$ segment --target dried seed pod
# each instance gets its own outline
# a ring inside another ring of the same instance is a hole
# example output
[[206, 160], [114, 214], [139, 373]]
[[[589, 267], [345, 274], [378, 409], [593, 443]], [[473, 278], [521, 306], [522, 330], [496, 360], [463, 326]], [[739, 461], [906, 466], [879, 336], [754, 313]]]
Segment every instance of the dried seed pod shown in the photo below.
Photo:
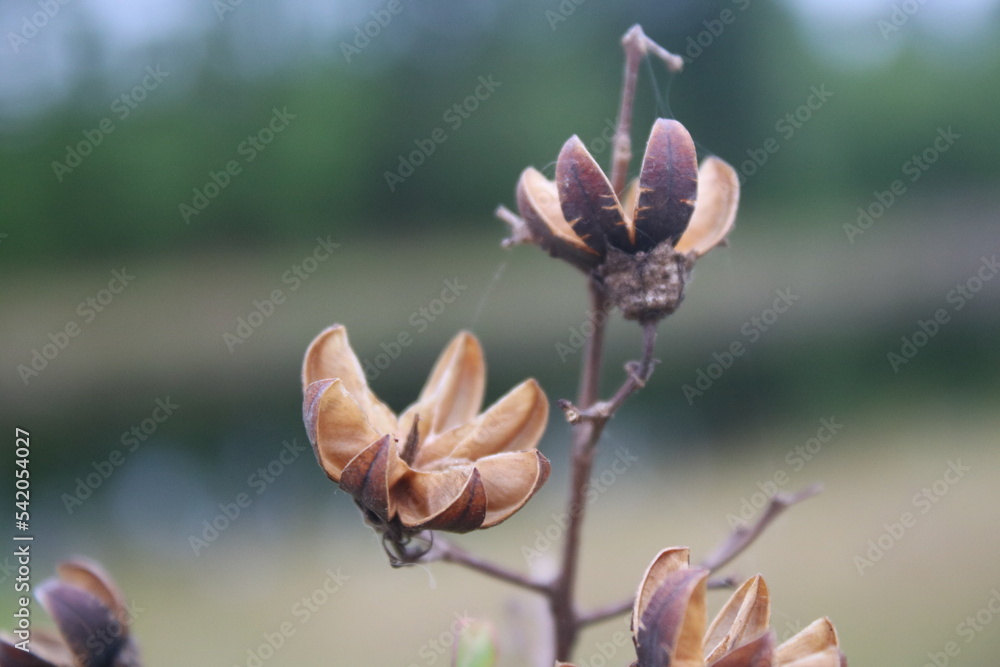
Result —
[[556, 181], [549, 181], [532, 167], [523, 172], [517, 185], [517, 201], [521, 218], [511, 215], [505, 217], [513, 233], [507, 244], [531, 242], [605, 282], [611, 301], [621, 308], [624, 317], [642, 322], [655, 321], [673, 312], [683, 300], [684, 289], [695, 260], [725, 241], [735, 219], [739, 198], [739, 180], [734, 169], [719, 158], [709, 157], [698, 168], [693, 140], [681, 122], [658, 118], [651, 131], [638, 180], [620, 196], [580, 139], [572, 136], [563, 146], [556, 163]]
[[112, 579], [98, 563], [80, 558], [75, 558], [59, 564], [57, 568], [59, 578], [46, 580], [36, 588], [36, 597], [55, 622], [60, 636], [41, 631], [33, 631], [31, 637], [31, 652], [23, 650], [0, 639], [0, 667], [140, 667], [141, 663], [136, 644], [129, 631], [132, 619], [128, 611], [124, 597]]
[[549, 476], [549, 461], [535, 449], [547, 423], [548, 401], [535, 380], [526, 380], [479, 415], [485, 387], [485, 365], [478, 341], [470, 333], [460, 333], [442, 353], [417, 401], [397, 417], [369, 389], [360, 363], [350, 346], [345, 328], [337, 325], [321, 333], [308, 348], [303, 366], [304, 420], [319, 463], [328, 476], [350, 494], [364, 510], [366, 519], [392, 541], [394, 551], [405, 552], [403, 541], [422, 530], [441, 530], [461, 533], [498, 524], [521, 508]]
[[705, 605], [708, 571], [702, 568], [691, 568], [688, 563], [689, 553], [685, 547], [675, 547], [663, 551], [654, 559], [642, 579], [633, 608], [632, 628], [638, 659], [635, 667], [755, 667], [759, 665], [771, 665], [775, 667], [846, 667], [846, 659], [839, 648], [836, 632], [828, 619], [820, 619], [780, 646], [775, 647], [775, 634], [769, 627], [770, 597], [765, 581], [760, 575], [751, 578], [736, 590], [706, 631], [706, 612]]

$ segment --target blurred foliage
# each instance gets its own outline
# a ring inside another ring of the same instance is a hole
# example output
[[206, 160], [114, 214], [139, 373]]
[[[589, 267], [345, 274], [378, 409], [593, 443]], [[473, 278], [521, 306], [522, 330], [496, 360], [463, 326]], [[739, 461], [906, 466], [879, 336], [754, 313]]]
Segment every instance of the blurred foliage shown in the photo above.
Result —
[[493, 635], [494, 631], [488, 622], [473, 620], [460, 629], [453, 663], [454, 667], [493, 667], [496, 663], [496, 649]]
[[[495, 202], [511, 202], [515, 177], [525, 165], [548, 166], [569, 134], [596, 139], [616, 112], [621, 60], [617, 41], [628, 24], [642, 21], [648, 33], [691, 60], [684, 73], [671, 81], [654, 62], [643, 82], [635, 127], [637, 147], [654, 115], [674, 115], [687, 124], [702, 147], [738, 165], [771, 137], [782, 146], [745, 190], [745, 201], [775, 207], [865, 193], [931, 141], [940, 125], [977, 138], [949, 157], [947, 170], [935, 177], [934, 187], [988, 188], [1000, 174], [995, 155], [1000, 129], [994, 120], [1000, 89], [1000, 48], [995, 40], [983, 43], [975, 61], [957, 61], [921, 47], [919, 27], [892, 38], [901, 48], [886, 62], [848, 68], [814, 51], [785, 9], [770, 2], [570, 3], [572, 14], [552, 24], [558, 3], [444, 3], [435, 9], [408, 3], [358, 54], [343, 49], [371, 16], [347, 17], [318, 48], [291, 29], [262, 28], [280, 9], [244, 3], [197, 37], [137, 44], [111, 71], [98, 64], [108, 53], [95, 24], [69, 36], [71, 51], [81, 54], [70, 94], [26, 118], [7, 115], [0, 166], [0, 220], [19, 252], [4, 263], [137, 251], [267, 244], [334, 230], [341, 239], [378, 230], [448, 231], [487, 218]], [[264, 127], [276, 107], [296, 116], [282, 135], [187, 225], [177, 209], [231, 159], [242, 160], [237, 146]], [[390, 193], [384, 175], [438, 126], [449, 136], [414, 174]], [[821, 85], [834, 94], [803, 133], [788, 137], [774, 126]], [[116, 127], [76, 169], [57, 180], [52, 165], [108, 117]], [[457, 130], [441, 119], [448, 108], [474, 92], [478, 77], [490, 75], [502, 84]], [[140, 82], [146, 66], [159, 66], [170, 75], [122, 120], [111, 102]], [[718, 22], [725, 10], [733, 15], [729, 25]]]

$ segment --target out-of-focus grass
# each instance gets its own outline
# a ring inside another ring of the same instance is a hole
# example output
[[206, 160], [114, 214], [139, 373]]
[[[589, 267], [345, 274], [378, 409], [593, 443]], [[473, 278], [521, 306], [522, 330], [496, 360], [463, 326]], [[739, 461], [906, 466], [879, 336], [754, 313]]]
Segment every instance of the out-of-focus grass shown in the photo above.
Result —
[[[485, 343], [492, 399], [528, 374], [537, 376], [553, 400], [573, 393], [578, 351], [561, 360], [558, 350], [587, 319], [581, 276], [528, 247], [501, 252], [492, 240], [476, 235], [345, 244], [231, 355], [222, 335], [283, 280], [282, 273], [312, 250], [315, 238], [269, 252], [135, 258], [80, 267], [41, 267], [7, 277], [0, 347], [0, 391], [35, 441], [33, 501], [40, 538], [34, 563], [36, 583], [62, 557], [76, 550], [104, 560], [142, 611], [135, 625], [151, 664], [247, 664], [247, 653], [288, 620], [296, 632], [266, 664], [445, 665], [448, 659], [428, 643], [446, 635], [456, 612], [495, 618], [509, 632], [534, 599], [451, 567], [392, 571], [372, 536], [305, 454], [208, 550], [195, 558], [186, 538], [245, 486], [246, 475], [273, 457], [282, 438], [302, 439], [297, 368], [308, 339], [333, 320], [347, 323], [361, 359], [372, 359], [403, 331], [415, 340], [372, 384], [397, 409], [413, 399], [437, 351], [457, 329], [472, 327]], [[1000, 498], [995, 333], [999, 282], [988, 283], [898, 375], [884, 356], [939, 307], [954, 284], [969, 278], [996, 243], [987, 212], [971, 206], [947, 229], [935, 224], [952, 202], [916, 202], [899, 204], [911, 227], [874, 226], [852, 246], [840, 230], [852, 212], [802, 211], [814, 221], [795, 234], [772, 232], [764, 211], [742, 215], [731, 249], [716, 250], [698, 265], [686, 304], [662, 326], [655, 380], [611, 422], [604, 452], [626, 445], [641, 459], [594, 503], [586, 534], [581, 600], [592, 606], [629, 595], [650, 558], [662, 547], [685, 543], [702, 556], [729, 530], [726, 518], [787, 464], [784, 456], [812, 436], [824, 416], [846, 425], [788, 484], [789, 488], [825, 481], [827, 492], [785, 515], [733, 569], [745, 575], [763, 571], [771, 585], [778, 636], [825, 613], [835, 620], [853, 664], [918, 664], [949, 641], [959, 642], [963, 664], [982, 664], [1000, 648], [1000, 624], [987, 626], [966, 645], [955, 627], [982, 607], [999, 584], [997, 502]], [[497, 529], [461, 538], [464, 544], [521, 568], [522, 549], [553, 524], [565, 490], [565, 427], [555, 415], [543, 448], [554, 464], [554, 478], [525, 511]], [[137, 279], [25, 390], [13, 369], [74, 315], [77, 302], [101, 288], [102, 275], [123, 263]], [[168, 395], [182, 406], [78, 512], [67, 514], [59, 496], [119, 444], [120, 434], [149, 414], [153, 399]], [[741, 326], [770, 305], [778, 288], [789, 288], [802, 298], [691, 407], [680, 387], [741, 335]], [[875, 566], [860, 575], [853, 560], [908, 510], [918, 520]], [[610, 329], [606, 385], [621, 380], [620, 363], [636, 355], [637, 327], [615, 320]], [[912, 499], [958, 459], [973, 469], [925, 515]], [[292, 606], [323, 584], [328, 567], [351, 577], [302, 625]], [[410, 320], [453, 278], [469, 287], [424, 330]], [[593, 628], [579, 646], [582, 665], [625, 621]], [[183, 450], [185, 467], [159, 467]], [[507, 646], [505, 665], [526, 664]], [[627, 650], [608, 664], [628, 664]]]
[[[1000, 545], [1000, 520], [996, 511], [1000, 474], [996, 413], [979, 412], [960, 416], [912, 412], [889, 420], [870, 415], [834, 415], [845, 427], [796, 473], [783, 457], [814, 434], [819, 422], [806, 420], [739, 443], [748, 454], [713, 455], [709, 444], [687, 455], [664, 457], [655, 450], [656, 441], [669, 435], [633, 432], [616, 422], [594, 474], [608, 470], [614, 449], [625, 446], [639, 459], [592, 502], [586, 529], [581, 577], [582, 602], [589, 606], [620, 599], [632, 592], [646, 564], [661, 547], [689, 544], [697, 559], [727, 534], [727, 517], [780, 469], [790, 474], [785, 491], [822, 480], [825, 493], [789, 511], [729, 570], [747, 576], [759, 571], [767, 577], [773, 600], [772, 622], [781, 638], [823, 614], [832, 617], [853, 665], [922, 664], [927, 654], [954, 640], [961, 648], [961, 664], [987, 664], [1000, 650], [1000, 621], [987, 626], [967, 644], [955, 626], [984, 606], [1000, 584], [996, 558]], [[359, 518], [331, 522], [318, 519], [315, 528], [289, 542], [273, 543], [240, 529], [189, 562], [106, 558], [130, 597], [142, 610], [135, 625], [151, 667], [184, 664], [247, 665], [248, 653], [288, 621], [295, 631], [264, 665], [447, 665], [448, 656], [436, 650], [458, 613], [493, 618], [508, 638], [520, 624], [537, 625], [534, 598], [450, 565], [393, 570]], [[499, 528], [457, 539], [474, 549], [517, 568], [525, 567], [521, 546], [536, 546], [537, 533], [555, 524], [551, 514], [559, 512], [566, 481], [557, 476], [523, 512]], [[853, 560], [907, 510], [917, 519], [873, 567], [860, 574]], [[925, 515], [912, 497], [942, 477], [952, 460], [971, 468]], [[350, 578], [306, 619], [293, 611], [298, 601], [323, 586], [329, 568]], [[582, 637], [577, 657], [582, 665], [627, 624], [625, 618], [594, 627]], [[628, 664], [632, 649], [627, 645], [606, 664]], [[508, 645], [503, 665], [526, 665]], [[553, 450], [554, 468], [564, 470], [565, 460]], [[726, 594], [713, 593], [710, 607], [717, 609]]]

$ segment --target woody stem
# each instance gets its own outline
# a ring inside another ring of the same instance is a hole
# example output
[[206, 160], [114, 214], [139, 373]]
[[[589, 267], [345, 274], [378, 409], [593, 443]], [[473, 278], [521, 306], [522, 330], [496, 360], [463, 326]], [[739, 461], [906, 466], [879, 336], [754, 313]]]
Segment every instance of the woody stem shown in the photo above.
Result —
[[[571, 485], [569, 502], [566, 513], [569, 519], [560, 569], [551, 589], [550, 608], [556, 633], [554, 640], [555, 659], [559, 661], [568, 661], [581, 628], [593, 621], [580, 614], [575, 605], [575, 588], [582, 526], [586, 505], [586, 495], [597, 445], [607, 422], [627, 398], [643, 387], [653, 368], [653, 353], [656, 337], [656, 323], [644, 323], [643, 355], [637, 369], [630, 365], [629, 376], [610, 401], [599, 403], [604, 408], [592, 416], [576, 422], [573, 433]], [[603, 346], [604, 318], [595, 318], [593, 335], [587, 339], [578, 404], [579, 410], [586, 412], [597, 404], [598, 384]], [[603, 306], [605, 294], [600, 284], [591, 280], [591, 308], [596, 309]]]
[[[638, 370], [630, 368], [628, 378], [611, 400], [602, 404], [596, 414], [574, 422], [570, 491], [567, 512], [569, 518], [560, 566], [549, 595], [550, 609], [555, 630], [554, 649], [556, 661], [567, 661], [585, 621], [577, 611], [575, 603], [575, 587], [587, 484], [592, 470], [596, 447], [606, 423], [625, 400], [644, 385], [652, 370], [652, 356], [656, 335], [655, 323], [644, 326], [644, 344], [643, 357]], [[646, 36], [639, 25], [635, 25], [624, 35], [622, 42], [626, 58], [617, 127], [614, 139], [610, 180], [615, 194], [624, 191], [631, 155], [630, 136], [638, 71], [642, 58], [650, 52], [663, 60], [671, 71], [676, 72], [682, 68], [684, 60], [659, 46]], [[586, 343], [576, 408], [579, 412], [589, 412], [598, 403], [600, 371], [602, 363], [605, 318], [594, 318], [594, 329]], [[603, 285], [591, 277], [589, 285], [592, 311], [597, 312], [604, 307], [606, 296]]]
[[[568, 660], [580, 628], [575, 605], [575, 586], [582, 524], [584, 515], [586, 488], [593, 464], [595, 447], [603, 429], [603, 423], [585, 421], [576, 425], [573, 432], [571, 482], [567, 513], [569, 518], [559, 571], [553, 583], [550, 606], [555, 631], [554, 646], [555, 659], [559, 661]], [[586, 409], [597, 402], [603, 351], [605, 317], [594, 317], [593, 333], [586, 339], [577, 402]], [[605, 307], [606, 295], [602, 284], [591, 277], [589, 288], [591, 312], [598, 312]]]
[[550, 588], [548, 583], [535, 580], [529, 577], [507, 569], [500, 565], [474, 555], [445, 540], [437, 538], [431, 552], [424, 557], [424, 562], [430, 562], [436, 560], [458, 564], [491, 577], [514, 585], [545, 594], [549, 594]]

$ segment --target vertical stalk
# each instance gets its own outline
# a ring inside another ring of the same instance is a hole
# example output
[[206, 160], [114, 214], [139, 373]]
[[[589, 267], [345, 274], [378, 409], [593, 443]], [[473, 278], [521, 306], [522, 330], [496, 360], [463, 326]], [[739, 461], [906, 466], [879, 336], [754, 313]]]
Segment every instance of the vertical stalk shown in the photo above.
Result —
[[[573, 434], [570, 490], [567, 512], [569, 519], [559, 572], [554, 580], [549, 600], [555, 628], [554, 651], [556, 660], [568, 661], [582, 625], [575, 603], [575, 589], [582, 525], [585, 512], [585, 492], [592, 470], [596, 447], [607, 421], [623, 400], [644, 384], [652, 368], [652, 349], [655, 342], [655, 326], [646, 326], [644, 334], [644, 354], [638, 377], [632, 374], [610, 404], [610, 411], [601, 418], [582, 419], [574, 425]], [[631, 158], [631, 128], [638, 71], [643, 58], [651, 52], [663, 61], [672, 72], [680, 71], [684, 60], [664, 49], [647, 37], [639, 25], [635, 25], [621, 38], [625, 54], [622, 91], [616, 132], [614, 137], [610, 180], [615, 193], [620, 194], [624, 190]], [[594, 332], [587, 338], [576, 407], [583, 411], [591, 409], [598, 402], [600, 373], [603, 353], [605, 316], [594, 320]], [[589, 285], [592, 313], [605, 308], [606, 295], [602, 284], [591, 276]]]
[[[568, 523], [557, 575], [548, 583], [520, 576], [494, 564], [470, 557], [458, 549], [438, 550], [432, 558], [449, 560], [518, 585], [538, 591], [547, 596], [554, 629], [551, 657], [558, 661], [568, 661], [582, 626], [593, 621], [594, 614], [584, 615], [576, 609], [575, 592], [582, 527], [585, 512], [586, 492], [594, 462], [596, 446], [607, 422], [626, 399], [642, 387], [652, 372], [656, 329], [655, 323], [645, 323], [642, 361], [628, 366], [628, 378], [609, 401], [599, 401], [600, 383], [607, 305], [607, 295], [602, 282], [592, 275], [588, 282], [591, 311], [594, 315], [592, 333], [586, 338], [576, 405], [560, 402], [573, 426], [571, 458], [571, 477], [567, 511]], [[646, 55], [651, 54], [662, 60], [670, 71], [679, 72], [683, 66], [683, 59], [663, 48], [647, 37], [639, 25], [633, 25], [622, 38], [625, 60], [621, 100], [613, 146], [610, 180], [615, 192], [619, 194], [624, 190], [631, 158], [630, 134], [639, 66]], [[496, 214], [511, 226], [515, 233], [509, 243], [524, 241], [525, 222], [504, 207], [499, 207]]]
[[679, 72], [683, 66], [683, 59], [665, 49], [646, 36], [641, 27], [637, 23], [627, 31], [622, 40], [625, 56], [621, 101], [613, 145], [610, 181], [615, 193], [620, 195], [625, 188], [628, 170], [632, 155], [630, 137], [636, 86], [639, 68], [643, 58], [650, 53], [662, 60], [671, 72]]
[[625, 52], [625, 59], [621, 99], [616, 131], [614, 136], [610, 179], [613, 191], [620, 196], [625, 187], [628, 169], [631, 159], [631, 125], [639, 66], [644, 53], [637, 43], [639, 36], [645, 37], [638, 25], [632, 27], [622, 39]]
[[[574, 426], [571, 458], [572, 464], [569, 498], [567, 508], [568, 523], [559, 572], [553, 584], [550, 607], [556, 632], [554, 639], [555, 660], [567, 661], [581, 629], [575, 603], [575, 587], [581, 534], [585, 505], [585, 493], [592, 469], [596, 444], [603, 430], [604, 422], [584, 420]], [[598, 401], [606, 316], [594, 316], [593, 321], [594, 331], [586, 340], [578, 396], [578, 405], [585, 410]], [[589, 284], [591, 312], [600, 315], [606, 307], [606, 296], [602, 285], [591, 277]]]

